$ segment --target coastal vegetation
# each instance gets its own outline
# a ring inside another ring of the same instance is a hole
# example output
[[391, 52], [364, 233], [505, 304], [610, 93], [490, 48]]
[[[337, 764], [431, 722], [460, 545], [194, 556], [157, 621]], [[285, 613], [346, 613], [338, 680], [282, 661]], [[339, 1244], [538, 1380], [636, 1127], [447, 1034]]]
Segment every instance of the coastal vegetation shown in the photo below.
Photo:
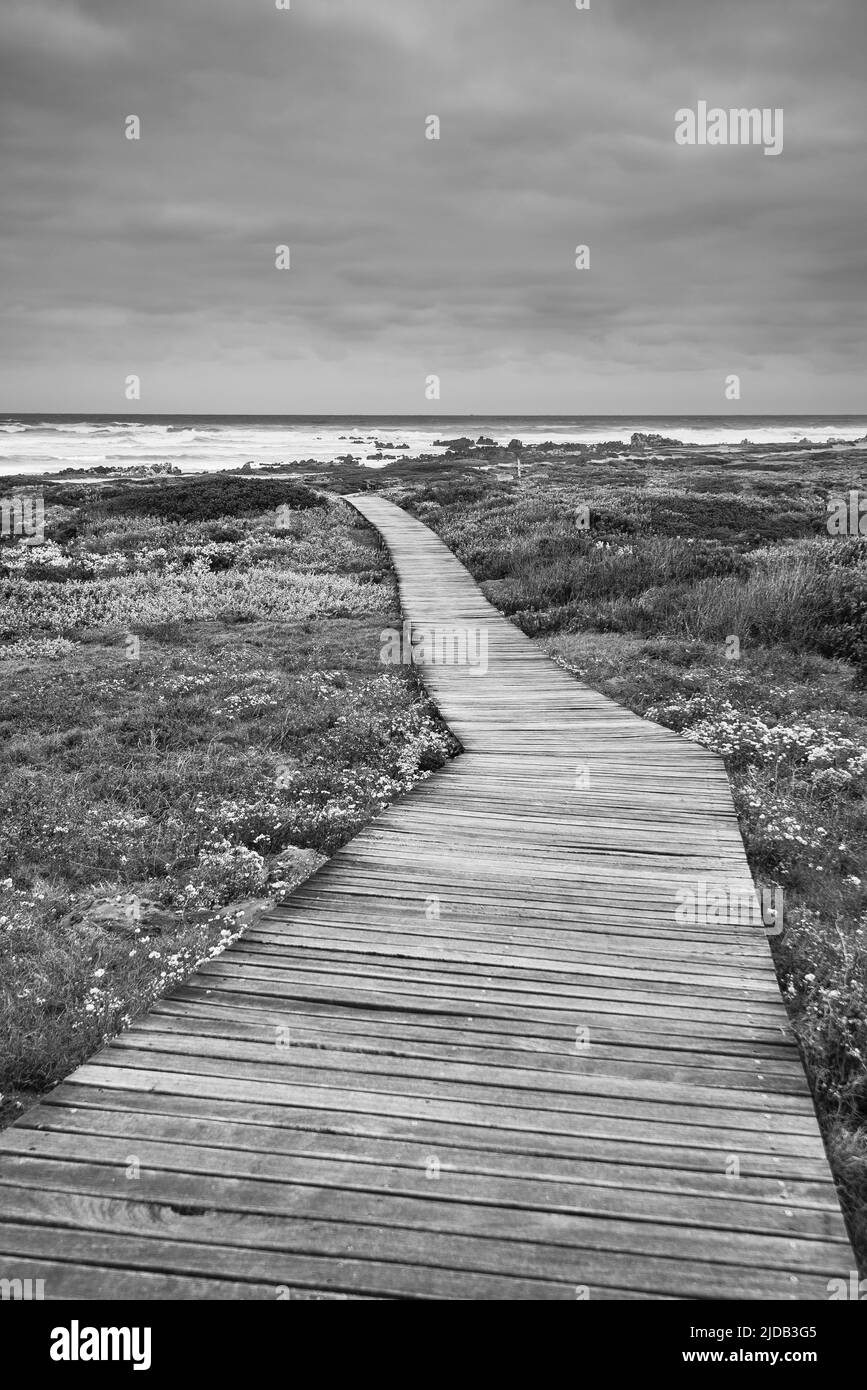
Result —
[[158, 487], [45, 484], [46, 541], [34, 547], [12, 539], [0, 546], [0, 758], [0, 1053], [6, 1118], [14, 1118], [30, 1093], [55, 1082], [154, 999], [235, 938], [254, 904], [280, 899], [383, 807], [443, 762], [457, 748], [408, 668], [380, 665], [380, 632], [400, 623], [396, 591], [385, 550], [351, 506], [292, 483], [206, 479]]

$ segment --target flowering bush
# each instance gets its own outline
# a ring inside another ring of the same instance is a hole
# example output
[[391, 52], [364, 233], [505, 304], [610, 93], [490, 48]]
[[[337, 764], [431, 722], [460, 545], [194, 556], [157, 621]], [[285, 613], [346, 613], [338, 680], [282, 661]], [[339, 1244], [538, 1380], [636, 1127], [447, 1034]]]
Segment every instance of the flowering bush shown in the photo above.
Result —
[[9, 643], [0, 643], [0, 660], [25, 661], [42, 658], [56, 660], [71, 653], [74, 644], [67, 639], [58, 637], [42, 638], [33, 638], [25, 637]]
[[226, 837], [211, 841], [201, 852], [183, 887], [183, 906], [213, 907], [236, 898], [254, 897], [264, 892], [269, 878], [264, 856], [242, 844], [234, 844]]
[[692, 695], [679, 695], [662, 705], [647, 707], [645, 717], [661, 722], [728, 759], [735, 765], [764, 764], [789, 771], [800, 770], [814, 787], [829, 792], [850, 791], [854, 796], [867, 793], [867, 750], [846, 733], [843, 721], [814, 716], [810, 724], [800, 719], [781, 724], [768, 710], [739, 708], [726, 698], [704, 692]]

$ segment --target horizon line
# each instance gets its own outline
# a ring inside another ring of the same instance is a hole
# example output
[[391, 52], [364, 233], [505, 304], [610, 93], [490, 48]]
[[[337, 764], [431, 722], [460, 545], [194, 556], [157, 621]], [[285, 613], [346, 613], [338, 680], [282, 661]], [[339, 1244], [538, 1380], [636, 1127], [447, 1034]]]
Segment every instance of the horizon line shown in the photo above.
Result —
[[863, 411], [715, 413], [711, 412], [689, 413], [675, 411], [656, 414], [639, 410], [619, 413], [559, 412], [480, 412], [436, 415], [423, 413], [376, 412], [371, 414], [335, 412], [216, 411], [158, 411], [136, 412], [80, 411], [0, 411], [0, 420], [61, 418], [78, 419], [87, 417], [114, 420], [141, 420], [161, 418], [196, 419], [365, 420], [428, 420], [432, 421], [478, 420], [627, 420], [637, 418], [644, 420], [671, 420], [710, 419], [719, 420], [798, 419], [867, 419], [867, 408]]

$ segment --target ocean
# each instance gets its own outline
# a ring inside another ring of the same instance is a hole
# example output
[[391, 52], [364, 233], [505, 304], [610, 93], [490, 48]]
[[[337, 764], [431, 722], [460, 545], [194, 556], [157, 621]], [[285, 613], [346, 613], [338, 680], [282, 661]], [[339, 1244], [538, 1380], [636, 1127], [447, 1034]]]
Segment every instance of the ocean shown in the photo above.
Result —
[[67, 468], [171, 463], [185, 473], [237, 467], [249, 460], [260, 465], [314, 460], [324, 464], [347, 455], [368, 466], [377, 467], [373, 454], [397, 450], [405, 456], [444, 452], [435, 441], [465, 436], [475, 440], [483, 435], [502, 445], [517, 437], [524, 442], [591, 443], [613, 439], [627, 444], [633, 432], [663, 434], [697, 446], [737, 445], [747, 438], [757, 445], [795, 443], [804, 438], [818, 444], [834, 440], [852, 442], [867, 437], [867, 416], [430, 416], [251, 416], [177, 415], [117, 416], [88, 414], [82, 415], [0, 415], [0, 474], [52, 473]]

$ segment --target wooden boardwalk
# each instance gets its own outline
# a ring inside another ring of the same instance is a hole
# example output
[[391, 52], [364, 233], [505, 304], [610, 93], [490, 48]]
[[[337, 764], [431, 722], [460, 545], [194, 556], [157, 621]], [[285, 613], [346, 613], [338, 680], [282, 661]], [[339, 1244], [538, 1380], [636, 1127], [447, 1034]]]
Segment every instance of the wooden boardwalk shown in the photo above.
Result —
[[0, 1278], [44, 1278], [46, 1297], [124, 1298], [429, 1297], [503, 1299], [828, 1298], [827, 1282], [855, 1269], [801, 1064], [761, 928], [676, 919], [679, 891], [749, 878], [725, 772], [718, 758], [585, 688], [553, 664], [488, 604], [467, 572], [429, 530], [387, 501], [368, 495], [350, 500], [384, 535], [399, 573], [403, 608], [417, 632], [469, 633], [465, 664], [431, 664], [424, 679], [466, 752], [378, 818], [267, 919], [176, 989], [0, 1136]]

